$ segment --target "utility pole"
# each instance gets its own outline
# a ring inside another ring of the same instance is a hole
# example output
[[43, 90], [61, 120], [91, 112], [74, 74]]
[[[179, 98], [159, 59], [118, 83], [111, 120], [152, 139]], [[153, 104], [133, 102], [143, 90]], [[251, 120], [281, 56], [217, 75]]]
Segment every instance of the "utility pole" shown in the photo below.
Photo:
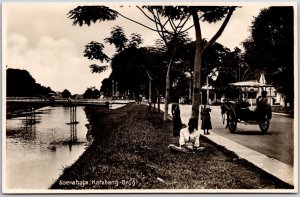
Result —
[[115, 90], [116, 94], [118, 91], [118, 82], [116, 81]]
[[115, 94], [114, 89], [115, 88], [114, 85], [114, 80], [112, 80], [112, 96], [113, 98]]
[[152, 90], [151, 92], [152, 88], [152, 81], [153, 80], [149, 79], [149, 105], [151, 108], [152, 96]]

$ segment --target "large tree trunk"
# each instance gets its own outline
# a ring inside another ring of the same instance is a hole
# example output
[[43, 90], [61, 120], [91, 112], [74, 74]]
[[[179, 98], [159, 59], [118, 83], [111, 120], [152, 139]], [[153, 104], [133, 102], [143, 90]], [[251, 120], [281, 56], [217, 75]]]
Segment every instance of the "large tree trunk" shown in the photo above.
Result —
[[201, 69], [202, 53], [216, 41], [220, 36], [224, 30], [229, 21], [231, 16], [235, 9], [235, 7], [234, 6], [230, 7], [230, 8], [228, 13], [220, 28], [207, 44], [203, 47], [202, 40], [201, 29], [198, 16], [196, 9], [192, 9], [191, 12], [193, 19], [195, 29], [196, 39], [196, 48], [194, 66], [194, 85], [193, 90], [192, 111], [192, 118], [196, 118], [198, 121], [199, 113], [200, 98], [201, 84]]
[[[197, 12], [194, 10], [193, 9], [192, 14], [195, 27], [196, 39], [196, 48], [195, 55], [194, 68], [193, 87], [192, 109], [192, 113], [191, 117], [197, 119], [198, 121], [199, 117], [199, 110], [200, 100], [201, 80], [201, 69], [202, 53], [201, 55], [202, 47], [202, 37], [201, 32], [200, 25]], [[198, 125], [197, 123], [197, 127], [198, 129]]]
[[164, 116], [163, 120], [164, 119], [165, 122], [167, 120], [168, 112], [169, 99], [170, 95], [170, 74], [171, 66], [173, 62], [173, 56], [170, 60], [169, 64], [168, 65], [166, 77], [166, 83], [165, 98]]
[[190, 73], [191, 76], [189, 84], [189, 103], [192, 99], [192, 94], [193, 80], [193, 73]]

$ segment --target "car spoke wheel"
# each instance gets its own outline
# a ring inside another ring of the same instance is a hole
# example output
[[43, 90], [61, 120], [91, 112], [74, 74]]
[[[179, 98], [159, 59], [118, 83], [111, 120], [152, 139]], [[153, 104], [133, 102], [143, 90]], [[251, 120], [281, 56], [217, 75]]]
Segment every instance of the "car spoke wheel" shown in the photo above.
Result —
[[226, 114], [224, 112], [222, 115], [222, 120], [223, 126], [225, 123], [225, 118]]
[[228, 126], [231, 133], [234, 133], [235, 132], [237, 127], [237, 123], [235, 114], [234, 109], [231, 109], [228, 113], [228, 117], [227, 122], [228, 120]]
[[267, 132], [269, 128], [270, 120], [268, 117], [269, 116], [266, 116], [263, 121], [259, 123], [260, 130], [264, 133], [266, 133]]

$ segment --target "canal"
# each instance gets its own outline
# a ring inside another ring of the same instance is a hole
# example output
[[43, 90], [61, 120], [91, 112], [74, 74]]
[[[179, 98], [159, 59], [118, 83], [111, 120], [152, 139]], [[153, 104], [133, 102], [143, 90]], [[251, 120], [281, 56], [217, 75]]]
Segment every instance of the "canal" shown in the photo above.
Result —
[[[88, 122], [84, 111], [84, 107], [76, 107], [76, 111], [72, 110], [72, 114], [70, 114], [70, 107], [45, 107], [35, 111], [35, 116], [29, 114], [26, 116], [9, 119], [6, 120], [6, 150], [3, 158], [6, 165], [6, 170], [2, 171], [6, 179], [5, 183], [7, 189], [47, 189], [62, 173], [64, 169], [74, 163], [84, 151], [87, 146], [92, 142], [92, 138], [88, 134], [87, 126]], [[76, 122], [74, 125], [74, 113], [76, 113]]]

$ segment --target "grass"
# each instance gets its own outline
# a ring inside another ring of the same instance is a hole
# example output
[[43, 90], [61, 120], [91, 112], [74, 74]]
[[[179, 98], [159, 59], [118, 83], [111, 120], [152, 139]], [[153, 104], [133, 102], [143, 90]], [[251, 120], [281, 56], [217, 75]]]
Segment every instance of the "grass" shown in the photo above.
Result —
[[[95, 141], [78, 160], [70, 167], [66, 169], [63, 174], [51, 187], [51, 189], [288, 189], [292, 187], [284, 183], [243, 160], [241, 160], [231, 153], [201, 137], [201, 145], [206, 147], [205, 151], [196, 154], [186, 153], [171, 153], [168, 148], [168, 144], [178, 144], [178, 138], [172, 137], [172, 123], [169, 121], [163, 122], [161, 113], [150, 111], [147, 106], [131, 104], [115, 110], [105, 111], [96, 108], [86, 109], [87, 116], [90, 122]], [[85, 181], [86, 184], [80, 184], [80, 181]]]

